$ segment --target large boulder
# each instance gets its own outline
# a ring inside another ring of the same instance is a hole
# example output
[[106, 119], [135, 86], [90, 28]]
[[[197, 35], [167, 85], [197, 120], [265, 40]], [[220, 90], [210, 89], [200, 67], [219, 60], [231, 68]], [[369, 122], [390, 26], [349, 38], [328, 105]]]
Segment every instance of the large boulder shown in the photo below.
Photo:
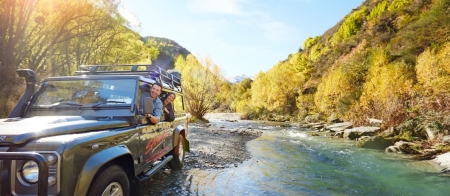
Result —
[[346, 138], [353, 140], [359, 138], [363, 136], [374, 136], [380, 129], [380, 127], [355, 127], [357, 128], [353, 128], [344, 130], [344, 134], [343, 137]]

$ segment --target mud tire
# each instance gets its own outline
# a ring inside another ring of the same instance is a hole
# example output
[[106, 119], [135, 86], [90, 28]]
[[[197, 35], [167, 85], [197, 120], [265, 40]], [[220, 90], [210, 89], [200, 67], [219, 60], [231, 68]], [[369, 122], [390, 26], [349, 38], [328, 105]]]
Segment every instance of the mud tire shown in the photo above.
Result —
[[91, 187], [89, 191], [88, 196], [104, 196], [117, 195], [130, 196], [130, 184], [127, 175], [121, 167], [117, 165], [112, 165], [105, 169], [95, 178]]
[[183, 136], [183, 135], [180, 134], [178, 139], [178, 143], [177, 146], [174, 147], [169, 154], [173, 156], [173, 158], [169, 163], [170, 168], [173, 170], [181, 170], [183, 167], [184, 163], [185, 151], [184, 153], [185, 140]]

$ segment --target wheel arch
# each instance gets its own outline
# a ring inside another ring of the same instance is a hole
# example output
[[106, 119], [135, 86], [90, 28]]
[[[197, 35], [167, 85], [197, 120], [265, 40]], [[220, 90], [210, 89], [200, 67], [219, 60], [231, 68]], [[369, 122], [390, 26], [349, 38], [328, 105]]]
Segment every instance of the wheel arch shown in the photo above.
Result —
[[183, 138], [186, 138], [186, 132], [185, 128], [181, 125], [178, 125], [175, 129], [173, 133], [173, 136], [172, 147], [176, 147], [174, 146], [178, 145], [179, 136], [180, 134], [183, 135]]
[[[116, 164], [118, 165], [126, 172], [129, 179], [131, 191], [136, 191], [134, 187], [137, 183], [138, 188], [139, 186], [139, 182], [134, 175], [134, 170], [133, 159], [131, 153], [128, 148], [124, 145], [118, 145], [104, 150], [95, 154], [88, 159], [85, 163], [78, 179], [75, 190], [74, 195], [86, 195], [88, 192], [93, 180], [97, 176], [99, 172], [111, 165]], [[139, 191], [139, 188], [136, 190]]]

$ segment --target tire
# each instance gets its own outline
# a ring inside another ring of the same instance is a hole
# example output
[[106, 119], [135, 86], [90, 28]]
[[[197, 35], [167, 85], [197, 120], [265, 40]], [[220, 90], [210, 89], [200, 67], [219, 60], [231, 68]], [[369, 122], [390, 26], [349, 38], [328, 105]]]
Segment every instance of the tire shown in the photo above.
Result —
[[112, 165], [107, 168], [100, 173], [94, 180], [92, 185], [89, 191], [88, 196], [109, 196], [113, 195], [128, 196], [130, 195], [130, 186], [128, 178], [125, 172], [120, 166], [116, 165]]
[[169, 163], [170, 168], [173, 170], [180, 170], [183, 168], [184, 162], [184, 155], [185, 157], [184, 149], [185, 141], [183, 135], [180, 134], [177, 146], [174, 147], [169, 154], [173, 156], [173, 158]]

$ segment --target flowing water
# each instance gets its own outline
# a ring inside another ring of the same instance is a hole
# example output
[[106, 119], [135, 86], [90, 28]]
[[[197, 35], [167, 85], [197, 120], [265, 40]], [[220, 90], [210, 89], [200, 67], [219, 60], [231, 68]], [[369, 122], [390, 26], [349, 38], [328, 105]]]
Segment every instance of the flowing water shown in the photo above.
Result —
[[[189, 176], [190, 184], [187, 188], [192, 195], [434, 195], [450, 195], [450, 177], [437, 173], [435, 167], [427, 162], [412, 161], [396, 154], [389, 154], [382, 151], [358, 148], [353, 146], [354, 142], [338, 139], [331, 139], [323, 137], [310, 137], [306, 131], [296, 127], [286, 128], [274, 126], [265, 126], [263, 136], [249, 142], [247, 146], [254, 157], [238, 167], [221, 170], [191, 170]], [[255, 128], [264, 124], [254, 124]]]
[[227, 168], [218, 170], [204, 170], [194, 169], [169, 175], [157, 175], [141, 188], [143, 195], [253, 195], [382, 195], [410, 195], [431, 196], [450, 195], [450, 176], [439, 173], [437, 167], [429, 161], [413, 161], [400, 154], [387, 153], [383, 151], [359, 148], [354, 146], [355, 142], [353, 141], [315, 136], [309, 136], [307, 130], [297, 127], [283, 127], [261, 123], [240, 121], [236, 123], [224, 122], [214, 122], [219, 126], [230, 127], [246, 127], [250, 126], [265, 131], [260, 137], [247, 143], [247, 147], [253, 157], [236, 167]]

